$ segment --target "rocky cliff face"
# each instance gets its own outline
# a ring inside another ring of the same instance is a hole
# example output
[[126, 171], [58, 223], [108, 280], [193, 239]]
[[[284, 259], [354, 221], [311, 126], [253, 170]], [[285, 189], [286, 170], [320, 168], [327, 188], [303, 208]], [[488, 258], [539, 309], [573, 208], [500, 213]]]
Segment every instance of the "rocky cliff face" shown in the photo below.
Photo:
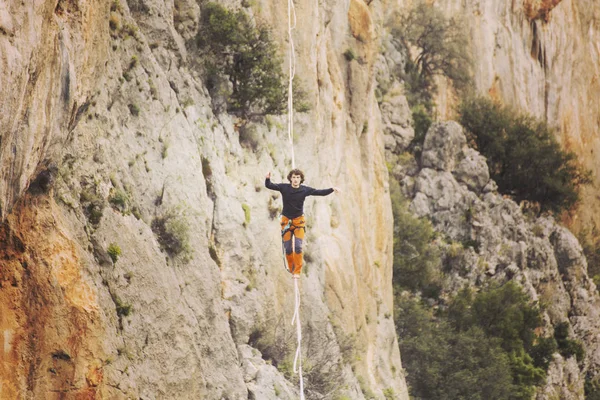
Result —
[[[593, 172], [597, 184], [599, 175], [597, 155], [600, 150], [598, 119], [600, 106], [597, 94], [599, 90], [600, 58], [600, 30], [597, 25], [600, 18], [600, 3], [589, 0], [580, 1], [564, 0], [533, 0], [506, 2], [489, 2], [438, 0], [436, 4], [450, 14], [461, 14], [469, 30], [475, 63], [474, 68], [475, 84], [481, 94], [487, 94], [515, 107], [544, 119], [558, 129], [559, 139], [564, 147], [575, 152], [582, 164]], [[582, 204], [575, 219], [569, 222], [577, 229], [583, 225], [598, 224], [598, 204], [595, 187], [591, 186], [584, 189]], [[448, 92], [442, 91], [440, 99], [442, 116], [450, 117], [455, 100]]]
[[[292, 280], [282, 266], [277, 211], [280, 202], [263, 186], [264, 174], [271, 169], [275, 181], [283, 180], [290, 166], [284, 116], [241, 127], [235, 118], [213, 112], [211, 100], [197, 71], [193, 42], [201, 13], [197, 1], [103, 1], [93, 4], [75, 0], [0, 4], [1, 91], [0, 194], [3, 222], [0, 279], [0, 333], [4, 345], [0, 357], [0, 398], [180, 398], [237, 399], [297, 398], [297, 387], [285, 358], [295, 343], [288, 324], [293, 312]], [[296, 161], [307, 174], [307, 185], [318, 187], [340, 186], [344, 195], [308, 200], [307, 274], [302, 279], [306, 393], [312, 398], [336, 395], [359, 399], [366, 396], [408, 398], [393, 324], [391, 279], [392, 223], [379, 113], [373, 94], [375, 56], [379, 48], [377, 33], [382, 5], [353, 2], [298, 6], [297, 51], [298, 70], [309, 94], [311, 111], [296, 116]], [[248, 10], [282, 31], [287, 12], [281, 3], [259, 2]], [[166, 231], [175, 232], [184, 252], [169, 253], [160, 237]], [[351, 46], [359, 58], [349, 63], [342, 53]]]
[[[194, 40], [201, 16], [198, 1], [123, 0], [114, 1], [45, 0], [0, 5], [0, 175], [1, 228], [0, 233], [0, 398], [176, 398], [243, 399], [298, 398], [297, 386], [288, 361], [295, 342], [289, 323], [293, 308], [292, 281], [282, 267], [277, 216], [279, 201], [263, 185], [264, 173], [271, 170], [275, 181], [283, 180], [291, 164], [284, 117], [273, 116], [244, 126], [227, 114], [216, 112], [198, 71]], [[392, 317], [392, 220], [384, 149], [398, 153], [387, 161], [396, 179], [403, 180], [415, 214], [428, 217], [451, 238], [469, 237], [480, 242], [482, 251], [466, 250], [463, 268], [452, 272], [449, 288], [489, 279], [518, 279], [534, 299], [548, 301], [545, 329], [566, 320], [575, 335], [587, 344], [584, 364], [557, 356], [540, 398], [581, 398], [584, 373], [597, 371], [597, 294], [574, 236], [550, 219], [528, 220], [513, 203], [496, 193], [481, 156], [466, 147], [458, 125], [438, 125], [427, 139], [421, 169], [398, 156], [414, 136], [405, 97], [390, 73], [403, 59], [382, 27], [383, 16], [397, 5], [355, 1], [297, 4], [296, 55], [298, 73], [308, 94], [312, 110], [296, 115], [296, 159], [313, 187], [341, 186], [344, 194], [309, 200], [305, 277], [301, 278], [307, 394], [312, 398], [408, 398]], [[476, 80], [478, 88], [554, 121], [563, 131], [563, 143], [579, 153], [591, 169], [596, 145], [597, 36], [595, 3], [562, 0], [501, 5], [439, 1], [449, 12], [468, 11], [477, 61]], [[283, 3], [264, 0], [243, 6], [272, 25], [284, 50], [287, 12]], [[166, 232], [174, 232], [181, 251], [175, 255], [164, 241]], [[374, 90], [384, 82], [387, 87], [377, 103]], [[342, 53], [352, 48], [357, 58], [349, 61]], [[590, 200], [580, 213], [595, 213]], [[572, 49], [573, 59], [562, 57], [566, 48]], [[465, 220], [466, 206], [474, 218]], [[452, 105], [442, 94], [440, 104]]]
[[[530, 298], [542, 306], [544, 325], [538, 334], [544, 336], [552, 336], [556, 325], [567, 322], [570, 336], [582, 341], [586, 351], [585, 359], [578, 363], [575, 357], [563, 357], [556, 352], [550, 366], [546, 384], [537, 391], [536, 399], [582, 399], [584, 394], [584, 382], [597, 374], [600, 360], [598, 310], [600, 299], [595, 285], [587, 274], [587, 263], [579, 243], [573, 234], [550, 218], [524, 215], [517, 204], [496, 192], [497, 186], [490, 179], [485, 159], [477, 152], [467, 147], [462, 127], [453, 122], [433, 124], [426, 136], [421, 157], [417, 160], [405, 154], [401, 159], [389, 151], [388, 156], [391, 162], [397, 162], [392, 174], [400, 183], [404, 196], [411, 200], [410, 209], [416, 216], [429, 218], [441, 236], [440, 245], [447, 271], [444, 280], [444, 296], [449, 296], [466, 286], [475, 288], [488, 285], [492, 282], [516, 281], [523, 287]], [[469, 243], [462, 251], [449, 250], [449, 245], [462, 249], [457, 243]]]

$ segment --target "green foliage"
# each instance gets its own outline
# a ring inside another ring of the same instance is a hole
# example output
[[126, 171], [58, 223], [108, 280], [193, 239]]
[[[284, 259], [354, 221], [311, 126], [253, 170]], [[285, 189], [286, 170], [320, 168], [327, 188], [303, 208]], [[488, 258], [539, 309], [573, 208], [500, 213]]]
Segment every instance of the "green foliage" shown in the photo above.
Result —
[[131, 58], [129, 66], [129, 69], [133, 69], [134, 68], [138, 65], [139, 61], [137, 56], [135, 55], [134, 54]]
[[355, 59], [356, 59], [356, 55], [354, 51], [350, 48], [348, 48], [343, 54], [346, 60], [349, 62]]
[[[287, 93], [286, 88], [283, 84], [283, 73], [281, 67], [281, 60], [268, 28], [262, 24], [254, 24], [243, 10], [231, 11], [215, 2], [207, 2], [202, 8], [200, 28], [197, 37], [197, 43], [202, 53], [208, 87], [212, 94], [225, 95], [228, 111], [246, 116], [254, 114], [275, 114], [284, 112]], [[225, 78], [231, 85], [230, 89], [221, 84]]]
[[512, 282], [508, 282], [500, 287], [492, 287], [477, 294], [469, 305], [469, 300], [472, 296], [469, 290], [465, 289], [460, 292], [455, 300], [461, 309], [458, 313], [453, 310], [454, 302], [449, 306], [449, 315], [453, 324], [459, 328], [466, 328], [475, 324], [482, 327], [488, 335], [501, 339], [502, 347], [508, 352], [519, 350], [523, 348], [529, 350], [533, 346], [536, 336], [533, 329], [541, 325], [541, 316], [538, 308], [530, 305], [528, 297], [519, 286]]
[[404, 78], [407, 88], [409, 104], [413, 106], [417, 104], [423, 104], [430, 110], [432, 95], [436, 90], [434, 80], [434, 75], [442, 75], [452, 80], [455, 86], [460, 89], [465, 88], [471, 81], [470, 73], [471, 59], [468, 51], [469, 47], [468, 36], [463, 23], [456, 18], [448, 18], [442, 10], [423, 1], [419, 2], [398, 19], [392, 28], [392, 34], [403, 42], [406, 49], [412, 48], [416, 50], [414, 55], [405, 65]]
[[[329, 398], [336, 398], [345, 389], [342, 385], [345, 380], [341, 361], [337, 355], [341, 351], [343, 356], [349, 353], [354, 354], [355, 337], [342, 335], [336, 331], [335, 337], [328, 335], [323, 335], [324, 327], [309, 326], [304, 328], [303, 337], [303, 343], [306, 343], [306, 349], [303, 353], [303, 370], [306, 393], [313, 393], [307, 398], [320, 399], [325, 395]], [[295, 352], [295, 329], [283, 320], [272, 317], [256, 326], [249, 335], [249, 345], [259, 350], [263, 359], [274, 366], [290, 381], [297, 383], [298, 375], [293, 373], [293, 363]]]
[[579, 186], [590, 182], [590, 173], [577, 165], [575, 154], [561, 149], [548, 125], [527, 115], [519, 115], [509, 108], [500, 106], [485, 98], [472, 98], [464, 101], [459, 108], [460, 122], [468, 131], [469, 139], [473, 141], [477, 148], [487, 159], [491, 177], [497, 182], [500, 192], [513, 196], [516, 201], [526, 200], [540, 204], [541, 211], [549, 210], [557, 213], [572, 208], [579, 199]]
[[394, 390], [392, 388], [388, 388], [384, 390], [383, 389], [383, 393], [385, 400], [394, 400], [396, 399]]
[[597, 377], [593, 378], [588, 375], [585, 380], [584, 386], [585, 400], [600, 400], [600, 383]]
[[122, 253], [121, 249], [117, 244], [113, 243], [111, 243], [108, 248], [107, 252], [114, 263], [116, 263], [119, 257]]
[[413, 144], [423, 145], [425, 138], [427, 132], [432, 123], [432, 119], [428, 112], [424, 106], [419, 105], [411, 108], [415, 134], [413, 141]]
[[514, 386], [512, 398], [519, 399], [529, 399], [534, 390], [534, 386], [541, 384], [545, 378], [546, 371], [556, 349], [556, 344], [552, 338], [538, 338], [534, 330], [542, 324], [541, 314], [538, 307], [530, 304], [528, 297], [518, 285], [510, 281], [501, 286], [492, 286], [475, 295], [467, 288], [459, 292], [449, 305], [447, 315], [450, 322], [457, 330], [464, 331], [477, 327], [483, 330], [486, 336], [497, 339], [500, 346], [509, 357]]
[[576, 357], [577, 361], [581, 362], [583, 359], [585, 354], [584, 349], [581, 342], [573, 340], [568, 339], [569, 333], [569, 322], [561, 322], [555, 326], [554, 331], [554, 337], [558, 346], [558, 350], [563, 357], [568, 358], [572, 356]]
[[249, 205], [245, 203], [242, 204], [242, 210], [243, 208], [245, 218], [243, 226], [246, 227], [249, 225], [251, 218], [251, 210]]
[[440, 254], [438, 248], [433, 243], [436, 235], [431, 224], [427, 219], [414, 217], [408, 210], [408, 204], [401, 194], [397, 182], [391, 182], [391, 197], [395, 224], [394, 233], [394, 255], [393, 268], [394, 284], [400, 288], [415, 291], [421, 291], [427, 297], [437, 297], [441, 289], [440, 280]]
[[370, 388], [367, 384], [363, 376], [358, 375], [357, 378], [360, 387], [364, 397], [368, 400], [373, 400], [377, 398], [377, 397]]
[[510, 364], [513, 375], [513, 391], [511, 399], [530, 400], [535, 392], [535, 386], [543, 383], [545, 378], [545, 371], [534, 366], [532, 357], [523, 350], [521, 350], [510, 353]]
[[554, 337], [538, 337], [536, 340], [535, 346], [533, 346], [529, 352], [533, 360], [534, 365], [538, 366], [544, 370], [547, 371], [550, 363], [553, 359], [553, 355], [557, 350], [557, 343]]
[[119, 317], [128, 316], [132, 313], [133, 309], [132, 305], [123, 303], [121, 299], [117, 296], [115, 296], [113, 300], [115, 303], [116, 310], [117, 314]]
[[307, 92], [303, 88], [305, 85], [301, 83], [300, 78], [296, 74], [292, 81], [293, 105], [294, 110], [297, 112], [302, 113], [310, 111], [312, 108], [310, 101], [309, 101]]
[[132, 115], [136, 117], [139, 116], [140, 112], [140, 109], [138, 105], [133, 103], [128, 105], [129, 110], [131, 114]]
[[127, 214], [130, 212], [130, 200], [128, 194], [124, 190], [118, 189], [113, 189], [109, 198], [109, 202], [114, 209], [122, 213]]
[[410, 389], [411, 398], [427, 400], [446, 399], [500, 400], [511, 398], [511, 371], [508, 357], [501, 347], [498, 339], [489, 338], [480, 327], [472, 327], [467, 330], [456, 331], [445, 318], [435, 317], [432, 312], [415, 299], [404, 297], [396, 297], [396, 327], [402, 353], [403, 363], [408, 373], [406, 379]]
[[437, 312], [406, 292], [400, 294], [396, 289], [395, 308], [395, 322], [411, 394], [416, 399], [493, 399], [530, 400], [537, 386], [544, 382], [548, 366], [557, 347], [554, 337], [545, 338], [536, 336], [535, 330], [542, 322], [539, 308], [531, 304], [523, 290], [512, 281], [500, 286], [492, 286], [475, 293], [466, 287], [450, 299], [445, 310]]
[[105, 202], [100, 196], [96, 194], [94, 190], [90, 188], [86, 188], [81, 192], [80, 197], [80, 202], [83, 208], [84, 213], [92, 225], [97, 225], [100, 221], [102, 217], [105, 206]]
[[177, 210], [171, 210], [163, 215], [154, 219], [150, 225], [157, 238], [162, 250], [166, 251], [171, 256], [182, 256], [186, 260], [191, 254], [191, 250], [189, 242], [189, 225], [186, 218]]

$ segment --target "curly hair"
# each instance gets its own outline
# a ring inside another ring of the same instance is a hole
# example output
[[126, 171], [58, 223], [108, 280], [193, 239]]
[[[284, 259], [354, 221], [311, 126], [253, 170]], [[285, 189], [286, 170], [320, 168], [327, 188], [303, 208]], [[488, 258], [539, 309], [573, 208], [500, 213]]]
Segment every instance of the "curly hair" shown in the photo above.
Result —
[[287, 176], [288, 181], [292, 182], [291, 181], [292, 174], [293, 175], [299, 175], [301, 178], [301, 184], [304, 182], [305, 178], [304, 174], [301, 170], [297, 169], [292, 169]]

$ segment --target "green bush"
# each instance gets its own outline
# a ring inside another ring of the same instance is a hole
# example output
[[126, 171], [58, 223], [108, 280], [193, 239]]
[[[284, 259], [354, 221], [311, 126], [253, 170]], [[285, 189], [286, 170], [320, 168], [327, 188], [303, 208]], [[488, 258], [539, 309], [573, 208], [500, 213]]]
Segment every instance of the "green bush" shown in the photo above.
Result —
[[513, 379], [513, 393], [511, 398], [518, 399], [530, 399], [537, 385], [543, 383], [548, 366], [556, 349], [556, 343], [553, 338], [541, 338], [536, 335], [535, 329], [543, 324], [539, 307], [531, 305], [526, 293], [516, 284], [510, 281], [500, 286], [493, 286], [483, 290], [475, 295], [467, 288], [459, 292], [449, 305], [447, 313], [448, 319], [453, 327], [459, 331], [465, 331], [476, 327], [482, 329], [486, 336], [497, 339], [500, 346], [508, 356]]
[[548, 125], [527, 115], [520, 115], [509, 108], [500, 106], [485, 98], [472, 98], [464, 101], [459, 107], [460, 123], [467, 129], [469, 138], [487, 159], [491, 177], [495, 180], [501, 193], [513, 196], [516, 201], [526, 200], [539, 204], [541, 211], [560, 212], [572, 208], [579, 199], [579, 185], [591, 183], [590, 173], [577, 165], [575, 154], [561, 149]]
[[109, 246], [107, 251], [109, 255], [113, 262], [114, 263], [116, 263], [119, 257], [122, 253], [121, 249], [117, 244], [113, 243], [112, 242]]
[[585, 380], [584, 386], [585, 400], [600, 400], [600, 383], [597, 376], [595, 377], [588, 375]]
[[440, 280], [440, 253], [438, 248], [433, 242], [436, 236], [431, 224], [427, 219], [414, 217], [408, 210], [408, 202], [403, 198], [397, 182], [391, 181], [391, 196], [395, 226], [394, 231], [394, 249], [393, 276], [394, 284], [400, 288], [415, 291], [421, 291], [425, 297], [437, 298], [441, 289]]
[[554, 337], [558, 346], [558, 350], [563, 357], [568, 358], [574, 355], [579, 362], [583, 360], [585, 354], [584, 349], [581, 342], [573, 340], [568, 339], [568, 334], [569, 322], [561, 322], [554, 327]]
[[136, 117], [139, 116], [140, 112], [140, 109], [138, 105], [133, 103], [128, 105], [129, 110], [131, 114], [132, 115]]
[[416, 300], [397, 296], [396, 301], [396, 327], [404, 366], [407, 371], [406, 378], [411, 396], [415, 399], [440, 400], [444, 399], [502, 400], [511, 398], [511, 371], [508, 357], [501, 347], [498, 339], [488, 338], [480, 327], [473, 327], [464, 331], [456, 331], [447, 320], [442, 317], [433, 315], [432, 311]]
[[80, 202], [83, 208], [84, 213], [87, 218], [92, 225], [98, 225], [102, 217], [105, 206], [105, 201], [97, 194], [96, 194], [94, 189], [90, 188], [85, 188], [80, 194]]
[[383, 389], [383, 394], [386, 400], [394, 400], [396, 399], [396, 395], [393, 389], [392, 388], [388, 388], [384, 390]]
[[308, 93], [302, 88], [306, 86], [301, 82], [301, 81], [297, 74], [295, 75], [292, 81], [293, 107], [296, 112], [302, 113], [310, 111], [312, 108], [309, 98]]
[[356, 59], [356, 55], [354, 51], [350, 48], [348, 48], [343, 54], [346, 60], [349, 62], [355, 59]]
[[[316, 399], [327, 398], [336, 398], [336, 394], [340, 396], [347, 387], [342, 385], [346, 380], [343, 364], [348, 353], [355, 354], [355, 342], [354, 337], [341, 334], [336, 331], [335, 336], [323, 335], [325, 330], [324, 325], [319, 327], [311, 326], [305, 327], [303, 333], [303, 341], [306, 345], [303, 355], [303, 370], [306, 392], [311, 394], [308, 398]], [[282, 319], [273, 316], [259, 324], [250, 332], [248, 344], [260, 351], [263, 359], [274, 366], [290, 381], [297, 384], [298, 375], [293, 372], [293, 364], [296, 346], [294, 328]], [[342, 355], [342, 361], [338, 356], [340, 351]]]
[[414, 126], [415, 135], [413, 140], [413, 144], [423, 145], [425, 138], [427, 132], [432, 123], [432, 119], [428, 112], [424, 106], [419, 105], [414, 107], [411, 109]]
[[189, 225], [186, 219], [181, 213], [176, 210], [171, 210], [163, 215], [154, 219], [151, 224], [151, 228], [155, 234], [162, 250], [166, 251], [171, 256], [182, 256], [186, 259], [191, 253], [191, 248], [189, 242]]
[[130, 200], [128, 194], [123, 190], [114, 188], [111, 192], [111, 194], [109, 198], [109, 202], [114, 209], [124, 214], [128, 214], [130, 211]]
[[249, 205], [245, 203], [243, 203], [242, 206], [242, 208], [244, 212], [244, 224], [243, 222], [244, 227], [247, 227], [249, 225], [251, 218], [251, 210]]
[[432, 104], [432, 96], [436, 90], [434, 80], [435, 75], [442, 75], [452, 80], [454, 86], [460, 89], [464, 88], [471, 82], [470, 71], [472, 62], [469, 52], [468, 36], [461, 21], [455, 18], [448, 18], [442, 10], [423, 1], [419, 1], [409, 10], [393, 23], [392, 34], [401, 41], [409, 54], [411, 48], [416, 50], [406, 64], [403, 78], [407, 87], [407, 98], [411, 106], [423, 103], [430, 112]]
[[204, 3], [197, 40], [205, 68], [207, 84], [212, 94], [223, 90], [220, 80], [227, 79], [231, 85], [230, 93], [226, 93], [227, 111], [247, 117], [254, 114], [274, 114], [281, 113], [285, 110], [287, 91], [282, 82], [284, 77], [281, 67], [282, 62], [268, 28], [262, 24], [254, 24], [243, 10], [232, 11], [214, 2]]
[[406, 294], [395, 294], [395, 322], [411, 396], [416, 399], [493, 399], [530, 400], [538, 385], [544, 382], [548, 366], [557, 347], [554, 338], [541, 338], [536, 336], [535, 330], [542, 322], [539, 309], [531, 304], [522, 289], [511, 281], [501, 286], [492, 286], [476, 294], [468, 289], [461, 290], [455, 297], [450, 299], [446, 310], [435, 313], [432, 308]]
[[132, 305], [123, 303], [121, 299], [117, 296], [116, 296], [112, 299], [115, 303], [116, 310], [117, 314], [119, 317], [128, 316], [133, 312], [133, 308]]

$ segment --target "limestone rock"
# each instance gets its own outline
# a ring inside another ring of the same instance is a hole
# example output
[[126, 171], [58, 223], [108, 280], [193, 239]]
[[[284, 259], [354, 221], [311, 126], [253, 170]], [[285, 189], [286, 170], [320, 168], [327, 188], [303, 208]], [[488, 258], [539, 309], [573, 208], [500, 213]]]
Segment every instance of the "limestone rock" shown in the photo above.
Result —
[[411, 125], [411, 113], [406, 98], [402, 93], [398, 85], [390, 90], [390, 94], [386, 95], [380, 106], [385, 131], [386, 148], [395, 153], [400, 153], [406, 149], [414, 137], [414, 129]]
[[586, 374], [596, 375], [600, 367], [600, 344], [597, 338], [600, 331], [600, 300], [594, 284], [587, 275], [587, 264], [581, 246], [573, 234], [550, 217], [526, 218], [520, 207], [513, 201], [495, 192], [497, 188], [489, 178], [481, 156], [474, 150], [464, 147], [459, 134], [452, 141], [444, 126], [452, 125], [441, 123], [428, 130], [423, 155], [423, 167], [415, 177], [413, 196], [409, 209], [418, 216], [430, 219], [437, 230], [453, 241], [465, 243], [466, 248], [460, 262], [447, 264], [450, 276], [447, 280], [447, 290], [456, 291], [468, 284], [475, 286], [491, 281], [513, 280], [521, 285], [532, 300], [545, 304], [543, 331], [552, 334], [554, 325], [566, 321], [572, 329], [572, 337], [582, 342], [586, 349], [586, 361], [578, 364], [573, 357], [565, 359], [557, 354], [551, 364], [546, 384], [539, 391], [536, 399], [547, 399], [556, 397], [579, 400]]
[[462, 152], [463, 148], [466, 144], [466, 138], [460, 125], [455, 122], [451, 121], [442, 123], [435, 123], [429, 128], [424, 142], [421, 160], [421, 165], [426, 168], [431, 168], [450, 172], [454, 171], [464, 156]]
[[485, 159], [486, 158], [473, 149], [469, 148], [464, 151], [464, 157], [460, 162], [456, 169], [452, 172], [459, 182], [465, 183], [470, 190], [477, 192], [481, 191], [488, 184], [490, 179], [488, 167]]
[[[272, 170], [274, 183], [284, 181], [293, 161], [286, 131], [287, 115], [268, 116], [254, 124], [225, 113], [209, 94], [195, 40], [201, 12], [197, 0], [99, 1], [41, 1], [0, 3], [0, 94], [0, 123], [0, 214], [1, 258], [10, 262], [0, 268], [0, 340], [11, 353], [2, 367], [11, 373], [0, 382], [0, 398], [49, 398], [65, 391], [82, 398], [163, 398], [220, 400], [298, 398], [297, 384], [273, 364], [286, 363], [294, 341], [278, 330], [272, 343], [284, 343], [284, 351], [272, 365], [251, 338], [259, 329], [289, 325], [294, 305], [292, 280], [282, 266], [278, 216], [280, 196], [264, 188], [264, 173]], [[297, 7], [296, 66], [312, 109], [295, 114], [295, 162], [306, 173], [307, 185], [320, 188], [340, 186], [346, 195], [309, 198], [304, 206], [309, 223], [302, 289], [303, 355], [327, 385], [318, 387], [316, 379], [307, 381], [307, 389], [319, 396], [362, 398], [357, 376], [363, 376], [362, 385], [382, 397], [385, 389], [393, 389], [399, 399], [408, 398], [394, 326], [388, 315], [393, 311], [392, 260], [393, 223], [379, 106], [373, 93], [374, 63], [379, 51], [378, 31], [383, 24], [383, 4], [325, 2], [313, 7]], [[253, 20], [271, 26], [281, 53], [289, 46], [285, 38], [287, 11], [278, 4], [227, 1], [228, 8], [244, 7]], [[53, 185], [34, 182], [43, 164], [58, 166]], [[369, 354], [350, 366], [342, 351], [351, 347]], [[342, 56], [350, 46], [358, 56], [351, 63]]]

